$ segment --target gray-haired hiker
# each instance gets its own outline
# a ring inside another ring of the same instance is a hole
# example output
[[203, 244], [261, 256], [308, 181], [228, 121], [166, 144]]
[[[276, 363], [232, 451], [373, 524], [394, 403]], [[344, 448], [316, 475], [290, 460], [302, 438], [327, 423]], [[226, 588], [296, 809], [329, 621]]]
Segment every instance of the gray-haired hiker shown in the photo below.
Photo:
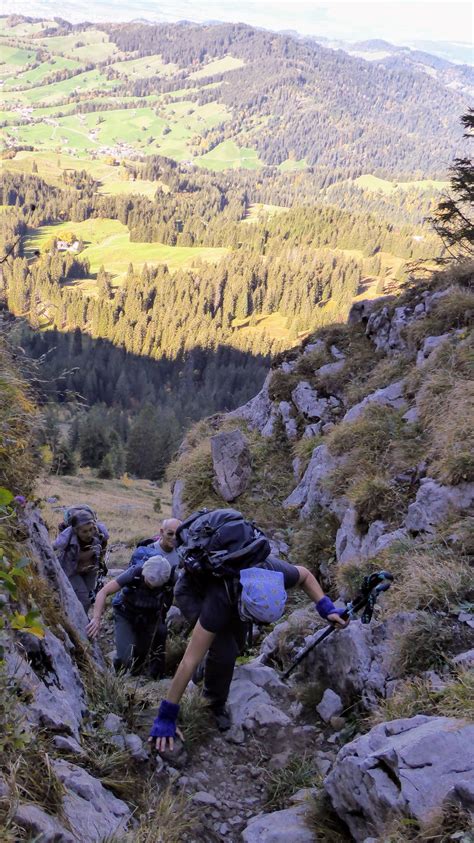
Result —
[[299, 586], [313, 600], [320, 615], [342, 628], [347, 624], [311, 572], [306, 568], [289, 564], [270, 555], [269, 543], [260, 531], [234, 509], [195, 513], [177, 530], [178, 548], [185, 569], [175, 588], [175, 601], [185, 616], [195, 624], [188, 647], [172, 681], [167, 698], [162, 701], [151, 731], [151, 738], [159, 751], [173, 748], [180, 700], [197, 667], [205, 657], [204, 678], [204, 692], [216, 717], [218, 727], [223, 731], [230, 727], [230, 719], [225, 707], [235, 664], [249, 621], [259, 624], [274, 622], [283, 615], [286, 599], [286, 589]]
[[88, 635], [93, 638], [98, 636], [102, 617], [108, 596], [114, 594], [118, 595], [113, 599], [116, 651], [114, 666], [116, 671], [123, 669], [129, 670], [136, 675], [144, 670], [153, 680], [164, 676], [167, 629], [166, 624], [166, 614], [173, 600], [173, 590], [175, 570], [166, 558], [155, 554], [139, 564], [132, 565], [117, 577], [106, 584], [97, 594], [92, 618], [87, 629]]
[[91, 604], [91, 594], [93, 595], [104, 553], [104, 549], [109, 537], [108, 532], [104, 524], [96, 520], [91, 510], [85, 509], [76, 511], [72, 517], [69, 525], [59, 535], [53, 544], [60, 564], [68, 578], [79, 600], [87, 613]]

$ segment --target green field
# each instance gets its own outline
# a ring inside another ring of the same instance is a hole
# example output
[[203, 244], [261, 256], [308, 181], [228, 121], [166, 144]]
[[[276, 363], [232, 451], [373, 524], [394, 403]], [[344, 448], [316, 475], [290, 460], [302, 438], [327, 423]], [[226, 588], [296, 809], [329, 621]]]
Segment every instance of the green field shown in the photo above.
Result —
[[[57, 56], [41, 63], [35, 68], [18, 73], [10, 77], [5, 80], [5, 85], [3, 91], [28, 85], [34, 87], [42, 84], [43, 79], [56, 71], [64, 69], [75, 69], [81, 66], [79, 62], [72, 59], [68, 59]], [[0, 65], [0, 75], [4, 75], [1, 72], [2, 69]]]
[[149, 265], [166, 264], [172, 271], [192, 265], [198, 259], [212, 263], [218, 262], [229, 250], [225, 248], [183, 247], [175, 247], [154, 243], [131, 242], [128, 228], [117, 220], [93, 218], [79, 223], [69, 222], [45, 226], [34, 230], [23, 240], [26, 257], [32, 257], [34, 250], [42, 251], [51, 238], [60, 238], [67, 231], [72, 232], [84, 242], [85, 247], [80, 256], [88, 259], [90, 263], [91, 276], [88, 280], [73, 283], [88, 292], [93, 292], [95, 283], [94, 277], [102, 265], [113, 277], [113, 284], [118, 287], [121, 283], [130, 263], [139, 271], [145, 263]]
[[246, 224], [251, 223], [260, 222], [266, 218], [270, 218], [279, 214], [287, 212], [289, 209], [283, 206], [260, 203], [255, 203], [249, 206], [245, 219], [241, 222]]
[[195, 159], [195, 164], [211, 170], [218, 171], [240, 168], [256, 170], [260, 168], [263, 164], [259, 159], [256, 150], [246, 147], [238, 147], [236, 143], [232, 140], [227, 140], [217, 146], [209, 152], [199, 158]]
[[399, 190], [417, 190], [421, 191], [432, 190], [437, 190], [441, 191], [449, 188], [449, 182], [430, 180], [424, 180], [405, 182], [391, 182], [368, 174], [357, 177], [353, 183], [366, 190], [373, 192], [378, 192], [389, 195]]
[[118, 49], [115, 44], [111, 43], [108, 38], [107, 34], [99, 30], [92, 29], [63, 36], [52, 36], [39, 40], [38, 44], [42, 46], [51, 52], [64, 55], [70, 58], [76, 58], [82, 61], [101, 61], [119, 53]]
[[227, 56], [223, 58], [215, 60], [206, 65], [202, 68], [190, 74], [188, 78], [195, 79], [205, 78], [217, 74], [226, 72], [243, 67], [246, 64], [244, 60], [231, 56]]
[[170, 76], [178, 71], [178, 66], [172, 63], [165, 64], [160, 56], [148, 56], [138, 59], [129, 59], [114, 63], [112, 66], [118, 72], [126, 78], [146, 78], [156, 76]]
[[279, 165], [279, 170], [283, 172], [291, 172], [299, 170], [305, 170], [308, 166], [306, 159], [295, 160], [291, 159], [288, 159]]

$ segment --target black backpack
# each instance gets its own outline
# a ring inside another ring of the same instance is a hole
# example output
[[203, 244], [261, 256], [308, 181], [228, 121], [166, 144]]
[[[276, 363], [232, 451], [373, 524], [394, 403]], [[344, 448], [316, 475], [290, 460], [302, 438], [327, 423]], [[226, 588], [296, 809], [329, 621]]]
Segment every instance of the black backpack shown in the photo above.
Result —
[[203, 509], [194, 513], [177, 528], [176, 535], [176, 548], [185, 569], [194, 574], [208, 573], [220, 577], [234, 577], [241, 569], [258, 565], [266, 559], [271, 551], [269, 542], [262, 532], [239, 512], [233, 509], [221, 509], [211, 510]]

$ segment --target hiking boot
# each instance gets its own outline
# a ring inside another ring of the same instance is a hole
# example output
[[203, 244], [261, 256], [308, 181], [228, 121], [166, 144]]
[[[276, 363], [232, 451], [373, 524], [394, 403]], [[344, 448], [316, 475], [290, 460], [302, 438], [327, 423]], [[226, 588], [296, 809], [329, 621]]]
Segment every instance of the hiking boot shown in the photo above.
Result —
[[211, 710], [213, 714], [218, 730], [222, 732], [228, 731], [231, 727], [231, 717], [228, 708], [224, 705], [220, 705], [218, 706], [211, 706]]

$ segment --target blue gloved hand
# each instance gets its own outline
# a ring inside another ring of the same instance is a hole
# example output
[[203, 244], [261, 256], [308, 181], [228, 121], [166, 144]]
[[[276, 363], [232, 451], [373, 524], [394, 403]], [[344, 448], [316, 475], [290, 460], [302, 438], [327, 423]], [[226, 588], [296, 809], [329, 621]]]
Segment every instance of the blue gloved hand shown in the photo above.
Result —
[[329, 614], [336, 614], [341, 615], [346, 609], [337, 609], [330, 598], [325, 595], [320, 600], [315, 603], [315, 607], [319, 614], [323, 619], [327, 619]]
[[180, 708], [178, 704], [172, 703], [164, 699], [160, 704], [157, 717], [155, 719], [150, 733], [150, 737], [157, 738], [176, 738], [176, 723]]

